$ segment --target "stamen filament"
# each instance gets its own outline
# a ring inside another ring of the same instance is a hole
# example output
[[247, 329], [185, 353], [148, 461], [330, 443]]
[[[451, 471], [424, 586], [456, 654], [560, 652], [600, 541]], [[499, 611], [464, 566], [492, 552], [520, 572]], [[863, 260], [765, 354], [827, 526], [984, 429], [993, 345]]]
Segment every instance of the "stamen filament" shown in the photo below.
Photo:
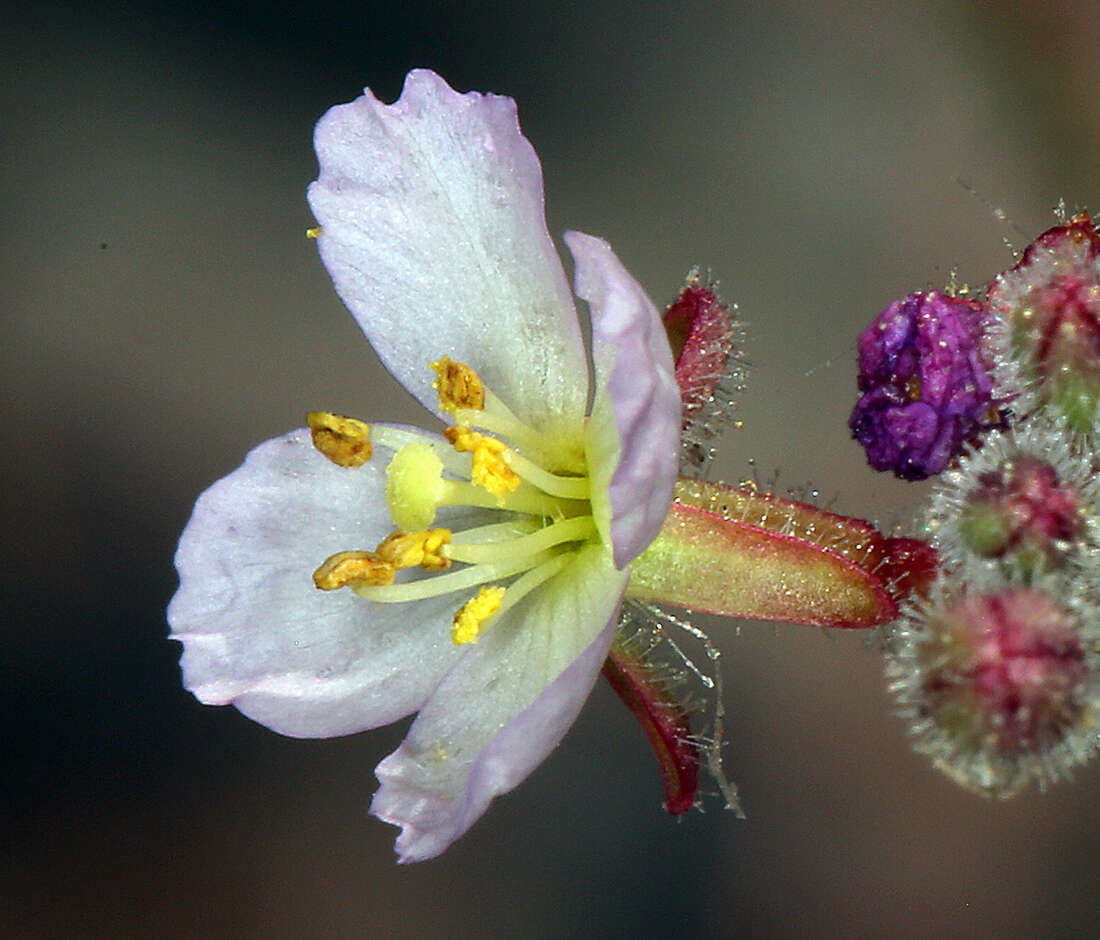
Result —
[[571, 559], [571, 553], [561, 553], [524, 574], [506, 589], [496, 586], [480, 589], [479, 593], [460, 608], [455, 616], [451, 637], [456, 645], [475, 643], [490, 625], [533, 590], [562, 570]]
[[452, 534], [452, 544], [472, 545], [511, 539], [535, 532], [542, 528], [545, 524], [541, 519], [527, 518], [515, 518], [505, 522], [488, 524], [460, 531]]
[[482, 626], [483, 631], [493, 620], [498, 618], [537, 587], [557, 574], [573, 559], [573, 553], [565, 552], [552, 557], [538, 566], [528, 571], [515, 581], [507, 588], [499, 608]]
[[501, 500], [480, 486], [460, 481], [442, 480], [437, 506], [466, 506], [495, 509], [502, 509], [555, 519], [566, 518], [590, 513], [590, 507], [587, 501], [555, 498], [529, 485], [522, 486]]
[[[490, 390], [485, 388], [485, 410], [459, 409], [453, 412], [456, 424], [479, 428], [506, 439], [510, 444], [519, 449], [534, 454], [545, 453], [546, 441], [545, 435], [523, 422], [501, 401]], [[582, 454], [569, 454], [569, 466], [557, 468], [581, 471], [585, 468], [585, 462]]]
[[518, 475], [550, 495], [573, 499], [588, 499], [590, 494], [589, 479], [583, 476], [579, 477], [560, 476], [550, 473], [537, 464], [514, 451], [506, 451], [503, 455], [504, 462]]
[[528, 557], [565, 542], [581, 541], [592, 537], [598, 533], [592, 516], [579, 516], [554, 523], [536, 532], [527, 535], [478, 544], [457, 545], [453, 543], [445, 547], [445, 553], [451, 560], [469, 564], [487, 564], [510, 558]]
[[409, 431], [391, 426], [371, 424], [371, 441], [376, 445], [396, 452], [408, 444], [424, 444], [430, 447], [441, 460], [446, 470], [458, 476], [469, 478], [472, 460], [469, 454], [456, 452], [446, 441], [434, 435]]
[[450, 593], [493, 581], [502, 579], [539, 565], [555, 556], [560, 551], [550, 549], [541, 555], [512, 558], [492, 564], [474, 565], [456, 572], [425, 578], [415, 581], [375, 587], [353, 587], [356, 593], [369, 600], [384, 603], [399, 603], [418, 600]]
[[480, 409], [466, 408], [455, 409], [453, 413], [457, 423], [467, 424], [500, 433], [514, 440], [525, 438], [532, 441], [539, 439], [536, 431], [517, 417], [490, 389], [484, 388], [484, 407]]

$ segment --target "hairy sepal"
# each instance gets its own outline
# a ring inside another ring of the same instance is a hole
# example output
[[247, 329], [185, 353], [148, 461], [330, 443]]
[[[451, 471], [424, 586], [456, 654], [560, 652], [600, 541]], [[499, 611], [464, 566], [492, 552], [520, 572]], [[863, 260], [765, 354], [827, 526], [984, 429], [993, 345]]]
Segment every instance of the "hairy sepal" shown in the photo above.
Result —
[[681, 471], [689, 475], [698, 475], [712, 455], [714, 440], [730, 425], [735, 423], [732, 417], [736, 398], [745, 388], [747, 368], [743, 357], [744, 330], [733, 308], [724, 304], [718, 296], [715, 284], [702, 281], [698, 268], [693, 268], [687, 275], [685, 286], [677, 298], [666, 310], [662, 318], [675, 361], [675, 375], [682, 399]]
[[658, 763], [664, 787], [664, 807], [670, 815], [680, 815], [691, 809], [696, 803], [699, 778], [699, 749], [692, 741], [692, 730], [688, 713], [654, 673], [645, 656], [645, 651], [632, 642], [631, 634], [619, 629], [602, 668], [603, 676], [637, 720], [648, 740]]

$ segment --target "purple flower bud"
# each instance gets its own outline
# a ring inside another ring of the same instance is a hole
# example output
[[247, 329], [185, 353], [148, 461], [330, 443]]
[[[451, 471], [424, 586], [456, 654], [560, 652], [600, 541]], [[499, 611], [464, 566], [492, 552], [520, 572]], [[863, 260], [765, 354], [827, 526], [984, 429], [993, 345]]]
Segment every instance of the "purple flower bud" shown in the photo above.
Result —
[[992, 382], [979, 345], [986, 315], [978, 302], [934, 292], [912, 294], [889, 306], [859, 338], [859, 389], [863, 393], [852, 412], [848, 425], [866, 450], [869, 463], [877, 470], [890, 470], [903, 479], [918, 480], [941, 472], [966, 441], [999, 422], [999, 415], [992, 401]]

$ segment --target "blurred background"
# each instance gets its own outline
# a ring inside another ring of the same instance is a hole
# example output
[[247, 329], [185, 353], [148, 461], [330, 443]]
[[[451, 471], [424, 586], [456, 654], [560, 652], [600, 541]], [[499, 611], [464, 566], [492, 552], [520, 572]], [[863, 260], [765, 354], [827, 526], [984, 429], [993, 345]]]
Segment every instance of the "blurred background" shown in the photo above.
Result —
[[226, 708], [204, 708], [179, 686], [177, 645], [165, 639], [164, 608], [176, 585], [171, 555], [198, 492], [237, 465], [248, 447], [299, 424], [311, 408], [411, 422], [420, 412], [381, 368], [336, 297], [304, 231], [312, 223], [303, 192], [317, 170], [309, 139], [317, 116], [369, 86], [391, 101], [410, 66], [434, 67], [455, 87], [511, 94], [544, 165], [551, 232], [574, 227], [606, 237], [659, 305], [670, 301], [692, 263], [709, 267], [749, 325], [750, 388], [741, 405], [745, 429], [725, 438], [715, 475], [732, 480], [753, 472], [779, 489], [812, 485], [835, 510], [902, 525], [927, 490], [870, 472], [844, 424], [854, 399], [854, 338], [867, 321], [901, 294], [958, 280], [979, 284], [1012, 263], [1011, 251], [1051, 224], [1058, 199], [1084, 206], [1100, 192], [1100, 15], [1094, 2], [609, 2], [447, 0], [86, 4], [44, 1], [7, 11], [2, 28], [3, 188], [2, 497], [0, 935], [8, 937], [1096, 936], [1100, 766], [1086, 767], [1074, 782], [998, 804], [963, 793], [912, 752], [884, 689], [880, 660], [855, 634], [699, 618], [724, 653], [729, 773], [740, 787], [748, 821], [720, 811], [718, 800], [677, 822], [663, 815], [657, 767], [632, 719], [602, 685], [557, 753], [439, 860], [401, 869], [392, 861], [393, 829], [366, 816], [376, 762], [398, 744], [406, 725], [323, 742], [283, 739]]

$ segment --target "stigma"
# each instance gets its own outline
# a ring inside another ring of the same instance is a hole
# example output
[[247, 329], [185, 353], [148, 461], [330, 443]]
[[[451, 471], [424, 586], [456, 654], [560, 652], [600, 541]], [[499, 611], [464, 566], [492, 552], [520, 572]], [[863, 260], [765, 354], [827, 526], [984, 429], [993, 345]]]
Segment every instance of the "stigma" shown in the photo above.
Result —
[[[451, 593], [457, 596], [451, 636], [456, 646], [474, 643], [510, 608], [541, 584], [564, 570], [580, 548], [600, 539], [589, 501], [590, 485], [581, 449], [575, 445], [556, 448], [548, 461], [545, 435], [521, 421], [484, 383], [473, 368], [445, 357], [431, 364], [441, 410], [454, 419], [441, 438], [411, 429], [374, 425], [324, 411], [308, 415], [314, 447], [335, 464], [353, 471], [371, 459], [376, 447], [393, 452], [386, 468], [385, 501], [395, 529], [371, 550], [345, 550], [326, 558], [313, 574], [314, 585], [324, 592], [346, 588], [375, 603], [406, 603]], [[435, 524], [438, 511], [449, 506], [483, 510], [481, 524], [456, 531]], [[399, 576], [407, 568], [422, 572], [409, 577]]]

